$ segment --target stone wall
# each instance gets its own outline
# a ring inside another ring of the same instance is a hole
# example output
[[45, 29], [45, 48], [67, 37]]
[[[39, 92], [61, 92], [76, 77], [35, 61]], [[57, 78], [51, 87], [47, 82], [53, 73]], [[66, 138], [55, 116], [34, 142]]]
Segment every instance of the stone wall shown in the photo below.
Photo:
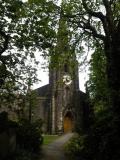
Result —
[[7, 157], [12, 155], [13, 154], [14, 154], [16, 147], [16, 134], [14, 129], [10, 128], [9, 129], [8, 131], [3, 131], [5, 132], [0, 133], [0, 155], [1, 159], [5, 159]]
[[1, 159], [6, 159], [7, 157], [12, 155], [13, 154], [14, 154], [16, 147], [16, 136], [15, 127], [16, 127], [14, 123], [8, 120], [8, 116], [7, 112], [4, 112], [0, 113], [0, 159], [3, 160]]
[[49, 132], [50, 130], [50, 99], [47, 97], [38, 97], [37, 99], [37, 103], [35, 107], [33, 108], [32, 115], [32, 120], [34, 121], [38, 119], [42, 119], [43, 121], [43, 127], [42, 129], [44, 133]]

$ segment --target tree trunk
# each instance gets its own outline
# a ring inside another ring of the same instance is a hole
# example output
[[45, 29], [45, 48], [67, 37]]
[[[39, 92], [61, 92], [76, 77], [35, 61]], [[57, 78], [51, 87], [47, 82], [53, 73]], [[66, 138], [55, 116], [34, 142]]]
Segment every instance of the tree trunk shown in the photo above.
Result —
[[114, 114], [120, 117], [120, 33], [117, 32], [112, 38], [111, 43], [110, 41], [106, 41], [105, 46], [105, 51], [107, 59], [107, 70], [108, 84], [109, 92], [110, 104], [112, 108], [111, 108]]

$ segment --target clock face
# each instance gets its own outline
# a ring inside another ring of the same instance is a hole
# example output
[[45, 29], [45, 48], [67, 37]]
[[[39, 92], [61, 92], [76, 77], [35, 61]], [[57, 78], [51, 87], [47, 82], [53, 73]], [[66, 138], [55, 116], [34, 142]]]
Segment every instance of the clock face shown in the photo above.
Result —
[[63, 77], [63, 81], [65, 84], [66, 85], [70, 85], [72, 82], [71, 76], [69, 75], [64, 75]]

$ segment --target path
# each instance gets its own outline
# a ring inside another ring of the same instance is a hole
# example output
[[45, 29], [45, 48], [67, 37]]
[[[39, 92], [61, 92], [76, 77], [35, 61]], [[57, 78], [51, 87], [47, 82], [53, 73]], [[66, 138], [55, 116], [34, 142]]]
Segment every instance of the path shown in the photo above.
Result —
[[48, 145], [44, 146], [43, 147], [43, 158], [40, 160], [67, 160], [64, 154], [63, 147], [63, 146], [73, 135], [73, 133], [68, 133], [64, 135], [59, 138], [52, 143]]

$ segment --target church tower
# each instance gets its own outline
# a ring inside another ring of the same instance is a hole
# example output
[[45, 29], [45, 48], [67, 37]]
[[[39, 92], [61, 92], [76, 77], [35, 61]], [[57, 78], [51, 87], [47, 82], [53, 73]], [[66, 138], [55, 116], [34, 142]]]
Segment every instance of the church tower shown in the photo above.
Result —
[[[43, 86], [36, 89], [35, 91], [37, 92], [38, 98], [36, 107], [34, 109], [34, 118], [35, 120], [40, 118], [44, 121], [43, 132], [46, 133], [57, 134], [61, 133], [60, 134], [73, 131], [77, 131], [81, 132], [85, 125], [86, 127], [87, 125], [89, 120], [88, 115], [88, 105], [86, 99], [86, 94], [79, 90], [78, 61], [77, 63], [75, 52], [72, 48], [71, 50], [70, 41], [70, 35], [67, 24], [66, 18], [61, 13], [60, 16], [58, 33], [57, 34], [57, 44], [56, 46], [50, 54], [51, 56], [49, 67], [49, 84]], [[62, 6], [64, 2], [62, 2]]]
[[69, 41], [69, 32], [67, 28], [67, 23], [65, 18], [60, 15], [58, 34], [57, 47], [56, 45], [55, 52], [51, 57], [50, 71], [49, 76], [49, 81], [51, 93], [51, 105], [50, 109], [51, 117], [51, 132], [52, 134], [59, 133], [68, 132], [74, 130], [75, 120], [75, 110], [73, 100], [73, 96], [74, 98], [75, 94], [79, 89], [78, 67], [78, 65], [75, 54], [70, 48]]

